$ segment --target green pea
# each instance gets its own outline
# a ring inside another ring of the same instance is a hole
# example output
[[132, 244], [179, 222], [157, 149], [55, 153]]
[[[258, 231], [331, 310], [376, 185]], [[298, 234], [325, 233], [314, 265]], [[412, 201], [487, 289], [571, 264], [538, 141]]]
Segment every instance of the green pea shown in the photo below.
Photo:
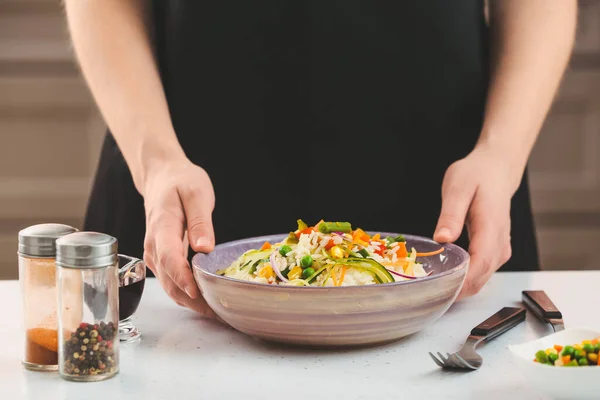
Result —
[[587, 353], [591, 353], [594, 352], [595, 348], [595, 346], [591, 344], [586, 344], [583, 346], [583, 350]]
[[566, 366], [579, 366], [578, 362], [575, 360], [573, 360], [568, 363], [564, 365]]
[[548, 361], [548, 356], [545, 352], [544, 350], [541, 350], [537, 352], [535, 356], [537, 361], [540, 363], [547, 363]]
[[572, 346], [568, 346], [568, 345], [563, 348], [562, 353], [563, 356], [572, 356], [575, 350]]
[[578, 360], [578, 364], [581, 366], [585, 366], [589, 365], [588, 362], [587, 358], [582, 358]]
[[573, 356], [573, 358], [578, 359], [586, 357], [584, 352], [579, 350], [575, 350]]
[[313, 263], [313, 260], [311, 256], [309, 255], [305, 255], [307, 256], [302, 257], [301, 262], [301, 267], [305, 269], [311, 267]]
[[302, 273], [302, 277], [305, 279], [307, 279], [315, 273], [315, 270], [311, 267], [307, 267], [309, 268], [304, 269]]
[[282, 256], [286, 256], [288, 252], [289, 253], [292, 250], [290, 246], [286, 245], [284, 245], [280, 247], [279, 252]]
[[600, 353], [600, 343], [596, 343], [598, 344], [594, 345], [594, 351], [592, 352], [596, 353]]
[[548, 356], [549, 361], [553, 364], [554, 364], [554, 362], [558, 359], [558, 355], [554, 353], [550, 353]]

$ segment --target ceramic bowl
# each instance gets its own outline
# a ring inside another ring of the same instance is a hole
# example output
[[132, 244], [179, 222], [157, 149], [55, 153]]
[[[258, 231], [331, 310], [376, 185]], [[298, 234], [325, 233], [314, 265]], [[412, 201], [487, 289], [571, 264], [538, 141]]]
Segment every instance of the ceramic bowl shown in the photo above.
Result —
[[550, 348], [556, 344], [561, 345], [571, 345], [579, 343], [584, 340], [590, 340], [600, 336], [600, 331], [587, 328], [570, 328], [551, 335], [522, 344], [509, 346], [518, 370], [532, 386], [554, 399], [600, 399], [600, 367], [596, 366], [588, 367], [556, 367], [532, 362], [538, 350]]
[[[435, 321], [447, 311], [459, 293], [468, 269], [469, 256], [466, 251], [453, 244], [444, 245], [446, 251], [438, 255], [419, 259], [427, 272], [434, 271], [430, 276], [416, 280], [360, 286], [328, 287], [299, 287], [264, 284], [244, 281], [218, 275], [216, 271], [226, 268], [244, 252], [254, 248], [260, 248], [265, 241], [272, 243], [281, 242], [288, 234], [282, 234], [246, 239], [217, 245], [211, 254], [196, 254], [192, 261], [194, 275], [199, 288], [210, 307], [228, 324], [239, 331], [266, 341], [315, 347], [362, 346], [377, 345], [392, 342], [418, 331]], [[408, 248], [414, 247], [422, 253], [437, 250], [441, 245], [429, 239], [405, 234]], [[396, 236], [396, 233], [382, 233], [382, 236]]]

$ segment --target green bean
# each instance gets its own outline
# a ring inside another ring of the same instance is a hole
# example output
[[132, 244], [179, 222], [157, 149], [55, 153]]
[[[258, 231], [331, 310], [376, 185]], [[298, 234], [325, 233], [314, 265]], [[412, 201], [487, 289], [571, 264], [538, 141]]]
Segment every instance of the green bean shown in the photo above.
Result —
[[318, 228], [320, 233], [324, 233], [325, 234], [335, 232], [341, 232], [348, 233], [352, 232], [352, 228], [350, 222], [322, 222]]

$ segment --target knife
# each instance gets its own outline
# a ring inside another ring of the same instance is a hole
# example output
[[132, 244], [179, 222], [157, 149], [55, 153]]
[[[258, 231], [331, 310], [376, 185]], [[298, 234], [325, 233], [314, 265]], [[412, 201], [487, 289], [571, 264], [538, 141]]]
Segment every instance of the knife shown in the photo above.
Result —
[[522, 299], [524, 304], [541, 320], [552, 325], [555, 332], [563, 331], [565, 328], [562, 314], [546, 294], [544, 291], [536, 290], [530, 290], [528, 291], [522, 291]]

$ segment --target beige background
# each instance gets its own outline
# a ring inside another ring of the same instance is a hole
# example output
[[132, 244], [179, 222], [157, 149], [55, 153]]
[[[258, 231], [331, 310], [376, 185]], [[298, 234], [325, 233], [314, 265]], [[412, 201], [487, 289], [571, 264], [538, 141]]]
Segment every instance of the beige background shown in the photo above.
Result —
[[[61, 222], [80, 227], [104, 131], [104, 125], [74, 64], [68, 42], [65, 25], [58, 0], [0, 0], [0, 133], [2, 140], [0, 147], [0, 278], [17, 278], [16, 241], [18, 230], [29, 225], [44, 222]], [[600, 241], [600, 82], [600, 0], [580, 0], [580, 19], [576, 49], [562, 88], [533, 153], [530, 164], [534, 205], [544, 269], [600, 269], [596, 255]]]

